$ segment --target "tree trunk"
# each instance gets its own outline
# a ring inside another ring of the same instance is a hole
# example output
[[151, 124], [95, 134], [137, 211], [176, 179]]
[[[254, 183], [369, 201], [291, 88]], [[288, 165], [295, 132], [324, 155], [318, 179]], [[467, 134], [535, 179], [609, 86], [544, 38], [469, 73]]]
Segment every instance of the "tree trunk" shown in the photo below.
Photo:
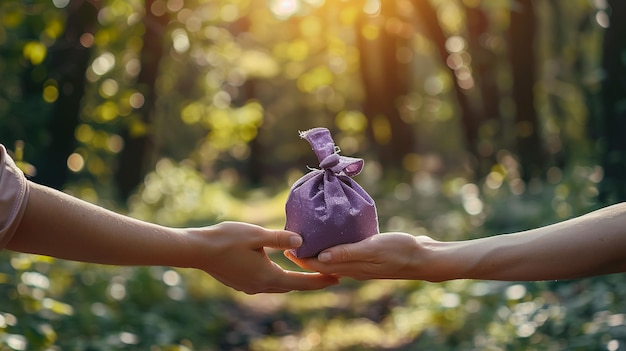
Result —
[[624, 58], [626, 51], [626, 41], [624, 37], [626, 30], [626, 2], [622, 0], [610, 0], [610, 26], [606, 29], [604, 37], [602, 67], [604, 71], [604, 79], [602, 83], [602, 104], [604, 108], [604, 140], [605, 149], [603, 154], [602, 163], [604, 170], [604, 179], [601, 185], [600, 194], [600, 200], [605, 204], [626, 201], [626, 139], [624, 135], [626, 128], [626, 110], [624, 106], [626, 102], [626, 65]]
[[488, 34], [489, 20], [486, 14], [479, 6], [471, 7], [467, 6], [466, 11], [468, 32], [469, 36], [468, 41], [469, 49], [472, 59], [472, 66], [477, 87], [480, 91], [481, 99], [481, 111], [474, 116], [475, 123], [466, 122], [470, 127], [477, 128], [487, 125], [491, 129], [481, 135], [480, 130], [473, 131], [467, 135], [477, 138], [472, 143], [477, 143], [475, 153], [478, 159], [477, 176], [480, 178], [486, 175], [496, 161], [495, 156], [496, 152], [502, 145], [497, 136], [501, 135], [501, 123], [499, 110], [500, 96], [497, 84], [496, 75], [497, 55], [483, 43], [481, 38]]
[[540, 135], [540, 127], [535, 107], [533, 90], [535, 82], [535, 61], [536, 57], [535, 43], [536, 19], [531, 0], [519, 0], [515, 8], [511, 10], [509, 37], [509, 51], [513, 81], [512, 95], [515, 103], [515, 120], [517, 155], [519, 156], [522, 169], [522, 176], [525, 181], [542, 175], [545, 163], [544, 149]]
[[154, 143], [153, 136], [149, 129], [153, 122], [157, 96], [155, 90], [155, 86], [162, 56], [164, 52], [164, 38], [169, 20], [167, 12], [163, 14], [156, 14], [151, 10], [156, 0], [145, 0], [146, 13], [143, 20], [145, 31], [143, 37], [143, 45], [140, 55], [141, 71], [137, 79], [137, 84], [144, 97], [144, 105], [136, 111], [139, 115], [138, 122], [145, 126], [147, 132], [136, 134], [130, 126], [121, 134], [124, 140], [124, 147], [119, 156], [115, 177], [120, 195], [126, 199], [142, 181], [147, 171], [152, 165], [152, 157], [154, 150]]
[[[568, 118], [562, 104], [563, 104], [562, 97], [557, 94], [552, 88], [547, 92], [548, 104], [551, 113], [559, 124], [560, 128], [559, 139], [552, 142], [560, 143], [560, 148], [547, 146], [551, 163], [560, 168], [566, 167], [567, 157], [571, 155], [569, 145], [570, 141], [564, 133]], [[551, 37], [550, 46], [552, 50], [549, 56], [558, 63], [559, 68], [554, 77], [548, 77], [550, 80], [557, 81], [567, 78], [562, 76], [561, 67], [567, 65], [563, 56], [566, 37], [563, 28], [564, 19], [561, 4], [558, 0], [551, 0], [546, 3], [550, 9], [550, 29]]]
[[[413, 0], [413, 4], [420, 21], [424, 27], [428, 35], [437, 48], [437, 52], [443, 64], [450, 69], [451, 74], [455, 77], [454, 70], [446, 64], [449, 55], [445, 46], [447, 38], [438, 21], [437, 13], [429, 1], [425, 0]], [[461, 123], [466, 144], [470, 154], [477, 160], [481, 157], [478, 151], [478, 132], [482, 122], [481, 117], [474, 113], [466, 94], [458, 84], [454, 84], [454, 90], [460, 114]]]
[[[396, 57], [397, 49], [402, 46], [408, 46], [408, 40], [388, 31], [385, 27], [384, 23], [380, 25], [380, 35], [374, 40], [367, 39], [361, 34], [361, 30], [368, 22], [369, 18], [363, 17], [357, 22], [357, 44], [360, 55], [360, 71], [365, 93], [364, 102], [364, 113], [368, 119], [367, 135], [376, 147], [380, 163], [392, 169], [400, 169], [404, 156], [414, 152], [415, 138], [414, 129], [412, 125], [402, 120], [397, 105], [399, 98], [407, 94], [409, 89], [409, 77], [407, 64], [399, 62]], [[395, 2], [381, 2], [381, 18], [388, 20], [397, 16]]]
[[57, 100], [54, 104], [48, 127], [51, 138], [50, 143], [43, 153], [41, 160], [34, 162], [38, 171], [35, 180], [51, 187], [59, 189], [68, 181], [69, 171], [66, 165], [67, 159], [76, 147], [74, 133], [79, 121], [81, 101], [85, 91], [85, 73], [89, 63], [90, 55], [90, 49], [80, 44], [80, 37], [85, 33], [93, 33], [97, 22], [98, 9], [94, 7], [93, 2], [83, 1], [71, 1], [67, 8], [68, 13], [65, 32], [50, 49], [51, 58], [50, 65], [50, 77], [57, 81], [59, 93]]

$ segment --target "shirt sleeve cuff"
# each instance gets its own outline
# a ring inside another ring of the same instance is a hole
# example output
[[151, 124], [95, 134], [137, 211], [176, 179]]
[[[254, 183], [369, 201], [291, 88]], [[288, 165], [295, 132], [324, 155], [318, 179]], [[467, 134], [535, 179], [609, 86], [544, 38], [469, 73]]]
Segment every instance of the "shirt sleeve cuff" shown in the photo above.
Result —
[[25, 211], [29, 192], [28, 182], [23, 173], [9, 156], [4, 146], [0, 144], [0, 249], [4, 248], [13, 236], [22, 218]]

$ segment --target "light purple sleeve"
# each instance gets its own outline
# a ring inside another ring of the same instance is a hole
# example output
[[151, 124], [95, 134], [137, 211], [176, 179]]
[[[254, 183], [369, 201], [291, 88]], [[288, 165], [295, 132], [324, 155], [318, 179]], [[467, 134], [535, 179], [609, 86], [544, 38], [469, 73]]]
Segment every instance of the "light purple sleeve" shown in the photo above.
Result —
[[23, 173], [9, 156], [4, 146], [0, 144], [0, 249], [4, 248], [12, 237], [25, 211], [28, 195], [28, 183]]

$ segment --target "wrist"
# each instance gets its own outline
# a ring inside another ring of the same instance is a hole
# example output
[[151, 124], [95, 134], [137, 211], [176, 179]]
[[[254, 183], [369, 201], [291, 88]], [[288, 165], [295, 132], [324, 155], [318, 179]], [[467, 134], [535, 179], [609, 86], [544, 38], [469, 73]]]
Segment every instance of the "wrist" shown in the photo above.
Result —
[[422, 242], [417, 237], [421, 250], [418, 260], [421, 261], [420, 268], [416, 271], [423, 276], [415, 278], [426, 280], [432, 282], [439, 282], [457, 279], [466, 279], [475, 265], [471, 255], [465, 254], [471, 251], [466, 242], [445, 242], [430, 240]]
[[237, 234], [230, 232], [223, 222], [210, 226], [198, 228], [187, 228], [183, 229], [185, 240], [185, 248], [184, 252], [180, 254], [184, 259], [185, 268], [199, 269], [211, 274], [211, 270], [215, 270], [215, 265], [219, 266], [221, 258], [225, 252], [233, 249], [233, 243]]
[[447, 265], [447, 274], [450, 279], [477, 279], [504, 280], [510, 273], [508, 268], [517, 266], [521, 258], [515, 249], [518, 243], [515, 239], [509, 238], [502, 240], [505, 236], [501, 235], [500, 237], [491, 237], [446, 243], [449, 247], [444, 251], [446, 252], [444, 265]]
[[435, 240], [427, 236], [413, 236], [409, 234], [400, 235], [392, 233], [388, 237], [395, 251], [389, 260], [401, 268], [385, 276], [387, 278], [415, 280], [425, 280], [431, 282], [439, 282], [457, 279], [464, 279], [475, 278], [481, 274], [483, 256], [483, 249], [478, 242], [479, 240], [443, 242]]
[[185, 228], [183, 229], [179, 229], [181, 235], [184, 239], [184, 246], [181, 251], [177, 253], [180, 268], [184, 268], [203, 269], [203, 266], [206, 266], [207, 260], [211, 256], [210, 240], [207, 240], [205, 231], [208, 229], [192, 228]]

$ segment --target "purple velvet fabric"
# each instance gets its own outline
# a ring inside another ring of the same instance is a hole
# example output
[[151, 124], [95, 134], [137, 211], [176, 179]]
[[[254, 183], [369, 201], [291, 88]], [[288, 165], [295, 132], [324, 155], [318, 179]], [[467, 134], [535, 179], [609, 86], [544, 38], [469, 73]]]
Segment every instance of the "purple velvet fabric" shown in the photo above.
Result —
[[325, 128], [315, 128], [305, 132], [302, 132], [300, 136], [308, 141], [320, 162], [320, 170], [313, 170], [305, 175], [293, 184], [286, 203], [286, 224], [285, 229], [298, 233], [303, 237], [303, 245], [291, 251], [298, 257], [312, 257], [327, 248], [340, 244], [357, 242], [378, 233], [378, 222], [377, 213], [374, 201], [364, 189], [351, 178], [361, 172], [364, 161], [361, 159], [339, 156], [329, 130]]

